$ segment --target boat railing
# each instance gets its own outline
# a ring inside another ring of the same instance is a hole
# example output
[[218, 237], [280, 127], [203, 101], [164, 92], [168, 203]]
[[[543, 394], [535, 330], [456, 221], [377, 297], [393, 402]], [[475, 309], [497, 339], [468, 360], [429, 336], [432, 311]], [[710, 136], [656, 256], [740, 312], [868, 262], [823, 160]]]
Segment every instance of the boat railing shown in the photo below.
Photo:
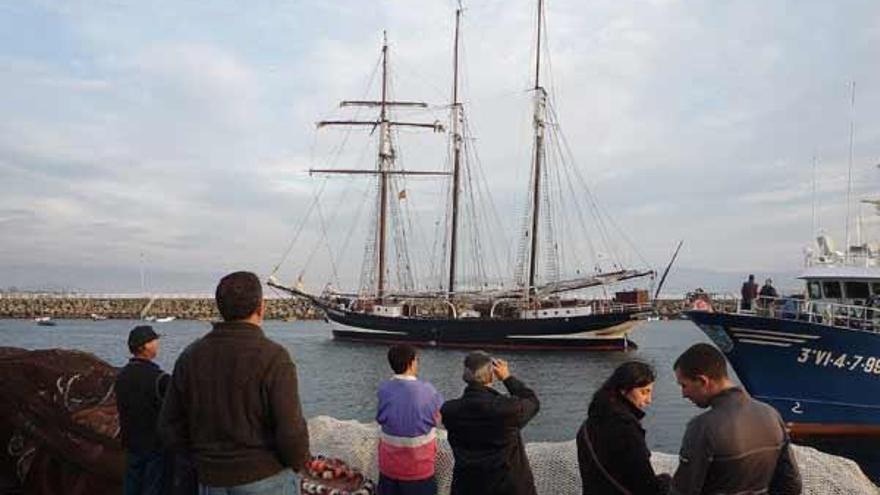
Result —
[[830, 301], [805, 299], [801, 298], [760, 296], [752, 302], [752, 309], [743, 309], [740, 303], [736, 312], [743, 314], [750, 314], [763, 317], [798, 320], [829, 325], [842, 328], [880, 333], [880, 308], [866, 305], [846, 304]]
[[622, 303], [601, 301], [601, 304], [594, 305], [594, 314], [603, 314], [629, 312], [646, 312], [653, 311], [654, 308], [652, 303]]
[[[578, 307], [585, 307], [589, 306], [592, 310], [591, 314], [635, 313], [644, 312], [650, 312], [654, 311], [654, 307], [652, 303], [622, 303], [606, 300], [592, 300], [588, 304], [578, 305]], [[519, 304], [521, 300], [513, 297], [508, 299], [498, 299], [492, 305], [489, 314], [490, 318], [495, 318], [497, 307], [504, 303], [510, 303]], [[544, 310], [550, 308], [540, 308]]]

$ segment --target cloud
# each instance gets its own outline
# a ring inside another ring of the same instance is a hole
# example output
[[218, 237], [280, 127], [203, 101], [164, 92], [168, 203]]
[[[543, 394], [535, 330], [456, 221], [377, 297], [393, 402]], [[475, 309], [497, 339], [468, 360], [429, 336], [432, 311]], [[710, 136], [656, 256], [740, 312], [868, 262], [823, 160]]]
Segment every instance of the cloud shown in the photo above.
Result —
[[[223, 1], [199, 4], [160, 1], [148, 4], [24, 2], [6, 11], [7, 41], [0, 49], [0, 128], [0, 238], [7, 261], [38, 267], [49, 259], [60, 265], [129, 266], [145, 251], [152, 263], [182, 274], [194, 267], [269, 266], [280, 256], [322, 186], [324, 223], [313, 218], [304, 224], [292, 264], [302, 263], [318, 245], [309, 278], [329, 278], [330, 254], [339, 258], [338, 272], [357, 282], [374, 186], [366, 179], [311, 177], [304, 171], [314, 167], [374, 168], [375, 134], [315, 128], [317, 119], [357, 114], [337, 107], [339, 100], [378, 97], [377, 65], [383, 28], [391, 41], [392, 97], [429, 101], [431, 109], [400, 115], [418, 121], [444, 120], [451, 87], [453, 1], [407, 2], [345, 0], [248, 6]], [[876, 163], [880, 160], [880, 69], [875, 62], [878, 6], [868, 3], [843, 8], [822, 2], [805, 2], [795, 12], [786, 4], [655, 1], [641, 2], [557, 0], [547, 5], [549, 68], [543, 79], [577, 165], [603, 207], [652, 264], [665, 263], [677, 239], [687, 239], [682, 264], [724, 270], [793, 268], [800, 262], [800, 248], [812, 238], [813, 156], [817, 157], [816, 223], [842, 238], [850, 119], [855, 121], [854, 198], [877, 191]], [[502, 222], [489, 239], [496, 251], [515, 250], [530, 175], [534, 4], [491, 0], [464, 5], [461, 91], [482, 168]], [[440, 181], [411, 181], [406, 206], [415, 215], [411, 242], [420, 268], [433, 262], [446, 186]], [[401, 132], [397, 146], [404, 166], [427, 171], [449, 165], [444, 136]], [[583, 197], [558, 210], [557, 226], [573, 229]], [[858, 81], [855, 113], [849, 108], [849, 82]], [[467, 222], [481, 224], [496, 220], [476, 211]], [[337, 143], [348, 139], [347, 152], [336, 152]]]

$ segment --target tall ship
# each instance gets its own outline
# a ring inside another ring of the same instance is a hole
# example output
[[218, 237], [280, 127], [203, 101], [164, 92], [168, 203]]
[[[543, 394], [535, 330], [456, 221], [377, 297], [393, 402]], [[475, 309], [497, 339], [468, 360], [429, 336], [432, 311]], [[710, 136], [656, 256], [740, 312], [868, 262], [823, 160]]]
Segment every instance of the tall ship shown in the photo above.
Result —
[[[611, 222], [597, 204], [560, 131], [556, 107], [542, 79], [542, 41], [546, 42], [543, 0], [538, 0], [534, 68], [530, 90], [532, 97], [530, 170], [528, 200], [514, 244], [517, 249], [514, 275], [491, 278], [484, 267], [492, 256], [479, 220], [486, 209], [477, 204], [477, 196], [487, 196], [488, 188], [473, 147], [460, 90], [459, 73], [461, 9], [456, 11], [455, 21], [451, 104], [446, 105], [449, 123], [405, 121], [398, 114], [430, 107], [426, 102], [392, 99], [389, 45], [385, 37], [380, 51], [377, 99], [343, 101], [339, 107], [374, 112], [370, 118], [344, 118], [319, 121], [318, 128], [338, 127], [368, 130], [377, 140], [374, 169], [311, 168], [311, 175], [335, 176], [339, 174], [373, 179], [375, 186], [358, 290], [340, 291], [330, 282], [317, 292], [305, 289], [302, 271], [293, 285], [280, 282], [277, 265], [267, 284], [310, 303], [321, 310], [332, 326], [335, 340], [499, 349], [580, 350], [619, 350], [634, 347], [627, 334], [654, 308], [646, 286], [655, 279], [651, 267], [631, 268], [618, 259], [618, 248], [607, 244]], [[419, 264], [411, 258], [406, 248], [411, 224], [404, 217], [408, 179], [435, 180], [446, 184], [446, 206], [436, 224], [441, 227], [436, 244], [441, 246], [424, 263], [436, 267], [429, 283], [420, 285], [412, 275]], [[400, 131], [428, 130], [448, 134], [447, 165], [441, 170], [414, 170], [402, 167], [397, 143]], [[595, 239], [579, 238], [573, 232], [591, 223]], [[556, 200], [566, 193], [574, 200], [566, 205]], [[581, 261], [588, 254], [594, 255], [593, 260]], [[328, 251], [333, 243], [325, 242]]]
[[[724, 352], [745, 388], [755, 397], [774, 406], [790, 426], [795, 439], [817, 439], [837, 437], [880, 437], [880, 246], [875, 242], [860, 242], [837, 251], [829, 235], [819, 235], [814, 248], [808, 251], [800, 278], [804, 284], [804, 294], [794, 297], [758, 297], [751, 309], [744, 309], [742, 303], [728, 309], [718, 308], [688, 312], [688, 316]], [[864, 200], [880, 215], [880, 200]]]

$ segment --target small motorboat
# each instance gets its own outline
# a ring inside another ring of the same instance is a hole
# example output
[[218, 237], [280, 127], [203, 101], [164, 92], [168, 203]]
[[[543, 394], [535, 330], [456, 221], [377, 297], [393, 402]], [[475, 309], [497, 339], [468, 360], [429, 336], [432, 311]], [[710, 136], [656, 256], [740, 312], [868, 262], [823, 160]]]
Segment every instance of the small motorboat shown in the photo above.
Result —
[[36, 325], [45, 326], [56, 326], [56, 322], [51, 319], [51, 317], [47, 316], [44, 316], [40, 317], [34, 318], [34, 321], [38, 324]]
[[178, 318], [175, 316], [168, 316], [164, 317], [156, 318], [155, 321], [157, 323], [167, 323], [175, 320]]

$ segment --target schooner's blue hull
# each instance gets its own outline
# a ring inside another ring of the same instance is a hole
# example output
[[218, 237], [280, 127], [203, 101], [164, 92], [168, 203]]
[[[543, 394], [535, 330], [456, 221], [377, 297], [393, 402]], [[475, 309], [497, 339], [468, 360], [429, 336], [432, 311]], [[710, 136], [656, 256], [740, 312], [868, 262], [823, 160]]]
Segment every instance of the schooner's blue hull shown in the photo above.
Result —
[[622, 312], [553, 318], [520, 319], [504, 318], [436, 318], [390, 317], [326, 308], [324, 310], [328, 320], [347, 328], [333, 330], [334, 339], [350, 341], [382, 343], [408, 343], [441, 347], [496, 349], [563, 350], [620, 350], [635, 349], [636, 345], [626, 338], [625, 331], [638, 322], [635, 318], [639, 312]]
[[774, 406], [791, 426], [793, 435], [803, 437], [831, 435], [880, 435], [880, 335], [872, 328], [850, 329], [796, 319], [774, 318], [755, 315], [691, 311], [686, 314], [725, 354], [745, 388], [755, 397]]

